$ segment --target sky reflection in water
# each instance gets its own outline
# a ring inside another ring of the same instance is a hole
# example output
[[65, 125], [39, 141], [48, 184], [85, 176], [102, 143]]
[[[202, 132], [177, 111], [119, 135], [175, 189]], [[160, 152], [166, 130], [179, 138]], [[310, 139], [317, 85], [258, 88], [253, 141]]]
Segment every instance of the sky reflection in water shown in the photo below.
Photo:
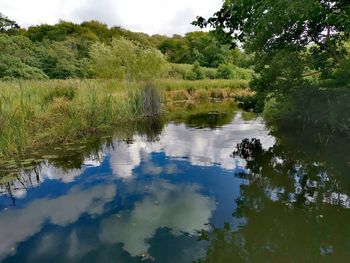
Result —
[[[15, 201], [15, 207], [7, 195], [0, 196], [0, 236], [3, 237], [0, 243], [0, 259], [6, 262], [139, 262], [190, 262], [210, 255], [210, 242], [198, 242], [199, 233], [210, 232], [214, 226], [221, 227], [227, 222], [233, 231], [246, 224], [249, 216], [232, 216], [232, 212], [237, 211], [240, 206], [239, 200], [250, 185], [254, 185], [258, 176], [250, 162], [253, 157], [247, 158], [238, 154], [232, 156], [235, 147], [245, 139], [257, 138], [261, 143], [261, 152], [268, 152], [277, 142], [269, 133], [260, 119], [248, 121], [243, 120], [241, 113], [237, 113], [230, 123], [213, 129], [189, 127], [184, 124], [170, 123], [166, 125], [156, 141], [148, 141], [145, 136], [135, 135], [128, 143], [115, 139], [112, 147], [102, 146], [100, 150], [86, 158], [80, 169], [69, 170], [57, 167], [47, 162], [43, 164], [39, 173], [23, 174], [11, 186], [11, 193]], [[271, 183], [262, 190], [272, 202], [281, 201], [291, 204], [298, 196], [298, 187], [302, 184], [295, 173], [294, 188], [275, 187]], [[273, 160], [277, 166], [286, 161], [276, 156]], [[331, 253], [334, 247], [324, 246], [323, 253]], [[309, 179], [307, 187], [312, 190], [316, 181]], [[253, 179], [242, 175], [248, 173], [253, 174]], [[8, 190], [6, 186], [2, 186], [2, 191]], [[339, 192], [334, 190], [329, 196]], [[280, 196], [284, 194], [288, 196], [284, 199]], [[323, 201], [327, 203], [326, 196]]]

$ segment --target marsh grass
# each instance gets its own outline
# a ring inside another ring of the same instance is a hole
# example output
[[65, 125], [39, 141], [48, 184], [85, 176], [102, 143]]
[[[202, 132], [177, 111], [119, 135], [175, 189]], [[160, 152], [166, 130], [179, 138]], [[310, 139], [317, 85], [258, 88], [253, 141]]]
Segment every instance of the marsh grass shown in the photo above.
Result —
[[183, 80], [163, 79], [161, 80], [157, 80], [156, 84], [160, 89], [163, 94], [164, 101], [168, 103], [169, 102], [187, 100], [187, 101], [211, 99], [223, 99], [234, 98], [237, 96], [248, 96], [252, 95], [252, 91], [248, 88], [250, 83], [246, 80], [199, 80], [193, 81]]
[[172, 91], [170, 90], [195, 89], [214, 89], [221, 88], [240, 89], [244, 89], [249, 87], [249, 80], [235, 80], [215, 79], [193, 80], [171, 79], [160, 79], [155, 81], [155, 84], [157, 84], [161, 90]]
[[48, 81], [22, 81], [0, 82], [0, 157], [16, 154], [23, 154], [26, 150], [52, 144], [74, 142], [89, 135], [112, 127], [125, 126], [124, 124], [160, 114], [162, 102], [169, 103], [173, 101], [184, 100], [191, 101], [196, 99], [219, 98], [228, 98], [238, 93], [243, 94], [251, 92], [247, 88], [248, 83], [244, 81], [220, 80], [187, 81], [179, 80], [160, 80], [153, 82], [129, 83], [110, 80], [50, 80]]
[[67, 81], [54, 81], [36, 82], [32, 81], [20, 82], [0, 82], [0, 156], [13, 153], [19, 153], [29, 147], [60, 142], [68, 142], [73, 141], [89, 133], [114, 125], [119, 125], [124, 122], [136, 120], [145, 115], [149, 116], [160, 112], [160, 106], [159, 95], [154, 87], [130, 83], [126, 85], [112, 81], [86, 81], [71, 80]]

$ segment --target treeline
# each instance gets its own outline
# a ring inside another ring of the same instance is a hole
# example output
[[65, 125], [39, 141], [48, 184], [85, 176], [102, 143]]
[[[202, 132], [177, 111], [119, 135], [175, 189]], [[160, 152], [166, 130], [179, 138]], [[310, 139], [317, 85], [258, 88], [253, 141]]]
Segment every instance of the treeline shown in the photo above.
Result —
[[133, 80], [160, 77], [169, 77], [189, 79], [218, 78], [232, 79], [239, 78], [251, 79], [252, 71], [244, 69], [251, 66], [251, 58], [237, 48], [232, 50], [228, 45], [221, 45], [211, 33], [203, 32], [195, 32], [189, 33], [184, 36], [175, 35], [171, 37], [156, 35], [151, 36], [144, 33], [137, 33], [118, 27], [110, 27], [97, 21], [90, 21], [77, 24], [71, 22], [61, 21], [54, 25], [41, 25], [29, 27], [28, 29], [20, 28], [17, 23], [0, 14], [0, 79], [57, 79], [80, 78], [113, 78]]

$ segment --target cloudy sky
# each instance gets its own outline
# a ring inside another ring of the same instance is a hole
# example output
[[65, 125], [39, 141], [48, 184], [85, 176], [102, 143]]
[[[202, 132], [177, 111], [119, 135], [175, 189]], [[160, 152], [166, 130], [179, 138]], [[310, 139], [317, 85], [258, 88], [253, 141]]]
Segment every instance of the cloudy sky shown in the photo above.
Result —
[[199, 29], [190, 25], [197, 15], [208, 16], [212, 14], [220, 8], [223, 0], [0, 0], [0, 12], [12, 19], [17, 21], [21, 26], [26, 27], [35, 24], [47, 23], [50, 24], [56, 23], [59, 19], [78, 22], [95, 19], [106, 23], [110, 26], [119, 25], [131, 30], [153, 34], [157, 33], [170, 35], [175, 34], [180, 34]]

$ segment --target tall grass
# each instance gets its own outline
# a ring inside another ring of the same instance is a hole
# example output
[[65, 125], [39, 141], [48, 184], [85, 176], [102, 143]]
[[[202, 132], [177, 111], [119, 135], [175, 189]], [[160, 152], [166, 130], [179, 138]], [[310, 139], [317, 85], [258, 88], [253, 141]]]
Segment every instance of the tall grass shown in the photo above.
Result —
[[249, 90], [249, 82], [246, 80], [208, 80], [210, 79], [193, 81], [185, 80], [163, 79], [156, 81], [156, 85], [159, 87], [162, 92], [165, 102], [169, 102], [185, 100], [189, 101], [201, 99], [201, 100], [210, 99], [221, 99], [234, 98], [238, 96], [248, 96], [252, 94], [251, 90]]
[[167, 91], [183, 89], [215, 89], [219, 88], [240, 89], [245, 89], [249, 87], [249, 80], [229, 80], [221, 79], [213, 80], [209, 79], [199, 80], [193, 80], [171, 79], [160, 79], [155, 82], [161, 89]]
[[73, 141], [86, 134], [113, 125], [117, 125], [123, 122], [138, 119], [145, 115], [149, 116], [160, 112], [160, 106], [159, 97], [150, 85], [143, 87], [137, 84], [130, 84], [126, 85], [115, 81], [90, 81], [70, 80], [68, 81], [51, 81], [37, 82], [33, 81], [19, 82], [0, 82], [0, 156], [7, 154], [20, 152], [29, 147], [59, 142]]
[[160, 114], [162, 101], [167, 103], [176, 100], [188, 100], [212, 98], [226, 98], [238, 93], [241, 95], [251, 92], [246, 89], [248, 85], [247, 81], [219, 80], [185, 81], [181, 80], [159, 80], [152, 83], [128, 83], [111, 80], [50, 80], [46, 81], [22, 81], [0, 82], [0, 158], [6, 155], [23, 153], [28, 148], [64, 142], [73, 142], [91, 133], [115, 126], [123, 126], [123, 123], [139, 120], [144, 117], [154, 116]]

